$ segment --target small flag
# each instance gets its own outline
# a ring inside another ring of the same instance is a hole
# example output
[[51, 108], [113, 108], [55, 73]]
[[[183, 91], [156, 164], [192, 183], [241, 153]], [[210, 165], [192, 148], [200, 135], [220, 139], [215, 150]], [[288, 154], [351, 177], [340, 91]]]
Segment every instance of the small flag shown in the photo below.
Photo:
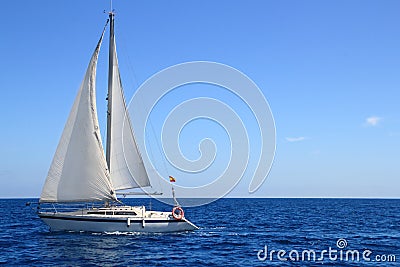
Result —
[[172, 182], [176, 182], [175, 178], [171, 176], [169, 176], [169, 181]]

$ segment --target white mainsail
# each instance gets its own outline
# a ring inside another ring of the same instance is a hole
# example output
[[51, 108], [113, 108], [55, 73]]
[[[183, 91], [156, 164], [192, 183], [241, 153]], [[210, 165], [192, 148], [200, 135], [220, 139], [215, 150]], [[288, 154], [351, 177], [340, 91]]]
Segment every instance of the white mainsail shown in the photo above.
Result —
[[116, 196], [110, 180], [100, 134], [97, 115], [95, 95], [95, 89], [96, 71], [98, 55], [104, 32], [104, 30], [102, 35], [93, 54], [64, 129], [41, 194], [40, 202], [67, 202], [115, 200]]
[[127, 110], [121, 82], [115, 43], [114, 41], [114, 48], [111, 52], [113, 57], [112, 83], [111, 102], [112, 109], [111, 116], [110, 161], [110, 175], [113, 186], [117, 190], [150, 186], [150, 182], [143, 161], [133, 134], [131, 124]]

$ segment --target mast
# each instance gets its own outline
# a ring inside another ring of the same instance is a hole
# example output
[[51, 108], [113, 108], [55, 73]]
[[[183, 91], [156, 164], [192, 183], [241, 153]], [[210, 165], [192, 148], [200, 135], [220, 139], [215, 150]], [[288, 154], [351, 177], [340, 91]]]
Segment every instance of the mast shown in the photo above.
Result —
[[114, 28], [114, 19], [115, 15], [114, 11], [109, 11], [110, 30], [109, 49], [109, 62], [107, 108], [107, 123], [105, 153], [106, 162], [109, 172], [109, 178], [115, 190], [144, 187], [151, 185], [139, 150], [133, 134], [132, 127], [127, 111], [118, 64]]
[[107, 99], [108, 103], [107, 108], [107, 125], [106, 148], [106, 160], [109, 171], [111, 171], [110, 161], [111, 153], [111, 126], [112, 98], [113, 77], [114, 61], [115, 42], [114, 37], [114, 12], [111, 10], [109, 13], [110, 27], [109, 50], [109, 63], [108, 86], [108, 92]]

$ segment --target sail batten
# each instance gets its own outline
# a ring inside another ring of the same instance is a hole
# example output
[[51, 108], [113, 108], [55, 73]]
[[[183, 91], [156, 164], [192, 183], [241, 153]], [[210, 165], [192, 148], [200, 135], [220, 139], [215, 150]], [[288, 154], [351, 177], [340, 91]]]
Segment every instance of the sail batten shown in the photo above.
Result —
[[95, 92], [96, 72], [98, 55], [104, 33], [104, 30], [92, 56], [85, 75], [73, 105], [51, 165], [40, 198], [40, 202], [63, 202], [94, 201], [115, 200], [116, 196], [112, 185], [109, 179], [109, 175], [100, 136], [99, 126], [96, 107]]

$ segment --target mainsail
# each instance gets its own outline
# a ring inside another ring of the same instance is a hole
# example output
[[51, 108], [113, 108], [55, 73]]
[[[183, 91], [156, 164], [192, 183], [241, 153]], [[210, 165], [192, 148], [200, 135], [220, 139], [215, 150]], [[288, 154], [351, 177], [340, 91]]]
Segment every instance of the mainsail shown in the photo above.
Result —
[[98, 55], [104, 32], [104, 30], [93, 54], [64, 129], [41, 194], [40, 202], [67, 202], [115, 200], [116, 196], [110, 180], [100, 134], [97, 115], [95, 95], [95, 89], [96, 71]]
[[115, 42], [110, 51], [112, 59], [112, 72], [111, 95], [109, 92], [109, 99], [111, 97], [111, 125], [109, 125], [111, 138], [108, 141], [112, 144], [109, 146], [110, 160], [110, 177], [115, 190], [144, 187], [150, 185], [150, 182], [143, 161], [133, 134], [131, 124], [127, 110], [119, 71]]

